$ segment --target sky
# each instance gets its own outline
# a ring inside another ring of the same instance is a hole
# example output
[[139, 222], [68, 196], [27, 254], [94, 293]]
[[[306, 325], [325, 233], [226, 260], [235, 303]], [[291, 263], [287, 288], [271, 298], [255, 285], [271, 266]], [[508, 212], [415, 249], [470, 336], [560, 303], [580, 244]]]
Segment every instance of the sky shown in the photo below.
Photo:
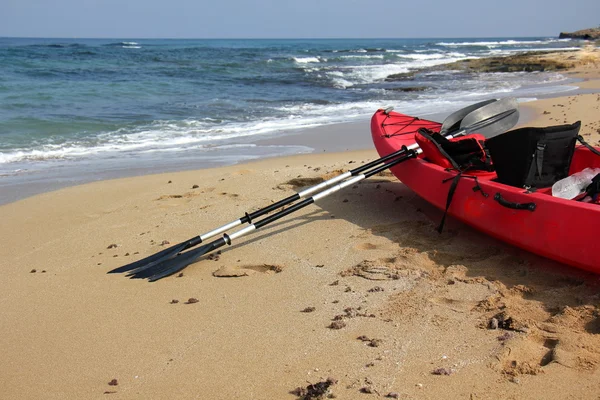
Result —
[[494, 37], [557, 36], [562, 31], [571, 31], [600, 26], [600, 0], [393, 0], [387, 1], [373, 0], [143, 0], [0, 0], [0, 37], [117, 38], [408, 38], [431, 37]]

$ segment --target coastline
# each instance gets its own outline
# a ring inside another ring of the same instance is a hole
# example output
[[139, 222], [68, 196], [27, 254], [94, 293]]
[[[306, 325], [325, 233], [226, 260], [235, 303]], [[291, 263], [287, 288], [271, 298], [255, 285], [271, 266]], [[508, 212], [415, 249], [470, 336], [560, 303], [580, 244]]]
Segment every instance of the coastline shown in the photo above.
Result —
[[[164, 248], [163, 242], [178, 243], [299, 191], [298, 180], [328, 177], [377, 157], [370, 143], [368, 124], [355, 123], [320, 128], [279, 139], [288, 145], [303, 144], [312, 135], [314, 153], [256, 160], [228, 166], [99, 181], [40, 194], [1, 206], [0, 256], [3, 278], [0, 282], [3, 322], [0, 333], [5, 362], [0, 374], [6, 398], [108, 398], [295, 399], [294, 389], [330, 379], [337, 381], [331, 388], [337, 398], [356, 399], [397, 394], [397, 398], [461, 398], [482, 399], [595, 398], [600, 384], [600, 278], [516, 249], [451, 220], [442, 236], [433, 229], [442, 214], [388, 174], [373, 177], [254, 234], [211, 259], [205, 259], [185, 269], [183, 275], [153, 283], [105, 274], [111, 269]], [[582, 89], [597, 91], [523, 103], [524, 125], [541, 126], [584, 120], [582, 134], [593, 145], [600, 141], [600, 64], [568, 72], [582, 81]], [[502, 309], [520, 328], [513, 330], [490, 330], [487, 322]], [[335, 319], [345, 322], [341, 329], [329, 328]]]

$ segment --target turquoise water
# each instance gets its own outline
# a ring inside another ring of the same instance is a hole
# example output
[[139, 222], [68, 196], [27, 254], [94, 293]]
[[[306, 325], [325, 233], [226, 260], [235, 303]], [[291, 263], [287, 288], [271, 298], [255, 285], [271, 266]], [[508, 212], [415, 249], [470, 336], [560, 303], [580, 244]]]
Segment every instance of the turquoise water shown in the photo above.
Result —
[[30, 39], [0, 38], [0, 190], [6, 191], [15, 182], [55, 179], [69, 175], [88, 181], [103, 170], [140, 171], [146, 169], [177, 168], [177, 161], [188, 166], [222, 164], [260, 157], [311, 151], [307, 146], [258, 146], [256, 140], [289, 134], [304, 128], [349, 121], [366, 121], [377, 108], [390, 105], [403, 112], [421, 115], [452, 111], [482, 99], [515, 95], [524, 99], [535, 98], [538, 94], [570, 90], [565, 77], [555, 73], [533, 74], [483, 74], [471, 75], [448, 72], [418, 74], [414, 80], [394, 81], [385, 80], [391, 75], [471, 57], [486, 57], [532, 50], [577, 48], [580, 42], [550, 38], [266, 40]]

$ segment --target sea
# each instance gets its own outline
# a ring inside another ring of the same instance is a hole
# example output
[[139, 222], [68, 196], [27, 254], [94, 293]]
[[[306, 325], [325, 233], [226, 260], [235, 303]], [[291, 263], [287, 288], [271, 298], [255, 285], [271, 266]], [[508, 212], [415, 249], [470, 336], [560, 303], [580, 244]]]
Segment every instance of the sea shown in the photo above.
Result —
[[446, 114], [485, 99], [512, 96], [524, 101], [577, 89], [575, 81], [560, 73], [485, 73], [469, 74], [453, 71], [433, 71], [418, 73], [411, 79], [392, 79], [395, 75], [468, 58], [480, 58], [515, 54], [522, 52], [578, 49], [586, 42], [548, 37], [523, 38], [347, 39], [114, 39], [0, 38], [0, 204], [52, 189], [97, 180], [124, 176], [226, 165], [259, 158], [313, 152], [310, 143], [289, 145], [263, 141], [301, 133], [310, 128], [353, 122], [363, 124], [366, 138], [370, 135], [368, 120], [378, 108], [392, 106], [400, 112], [423, 117]]

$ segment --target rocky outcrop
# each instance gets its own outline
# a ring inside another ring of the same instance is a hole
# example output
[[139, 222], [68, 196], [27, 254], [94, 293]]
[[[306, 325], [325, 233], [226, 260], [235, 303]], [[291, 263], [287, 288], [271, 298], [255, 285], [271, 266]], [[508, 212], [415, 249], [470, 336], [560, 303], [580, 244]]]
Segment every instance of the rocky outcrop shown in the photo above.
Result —
[[[562, 71], [574, 68], [580, 68], [597, 67], [600, 63], [600, 49], [591, 44], [577, 50], [547, 51], [528, 52], [509, 56], [474, 59], [466, 59], [446, 64], [423, 68], [404, 73], [390, 75], [386, 78], [386, 82], [409, 82], [414, 80], [416, 76], [435, 71], [456, 70], [465, 73], [486, 73], [509, 72], [537, 72]], [[417, 91], [421, 88], [416, 87], [407, 87], [408, 91]]]
[[509, 56], [484, 58], [480, 59], [467, 59], [444, 65], [439, 67], [441, 69], [448, 69], [461, 70], [467, 72], [483, 72], [487, 73], [494, 72], [542, 72], [562, 70], [574, 67], [575, 63], [567, 57], [563, 58], [558, 58], [548, 57], [548, 52], [528, 52], [520, 54]]
[[560, 39], [565, 39], [569, 38], [573, 39], [596, 40], [600, 39], [600, 28], [591, 28], [569, 33], [565, 32], [561, 32], [559, 36]]

